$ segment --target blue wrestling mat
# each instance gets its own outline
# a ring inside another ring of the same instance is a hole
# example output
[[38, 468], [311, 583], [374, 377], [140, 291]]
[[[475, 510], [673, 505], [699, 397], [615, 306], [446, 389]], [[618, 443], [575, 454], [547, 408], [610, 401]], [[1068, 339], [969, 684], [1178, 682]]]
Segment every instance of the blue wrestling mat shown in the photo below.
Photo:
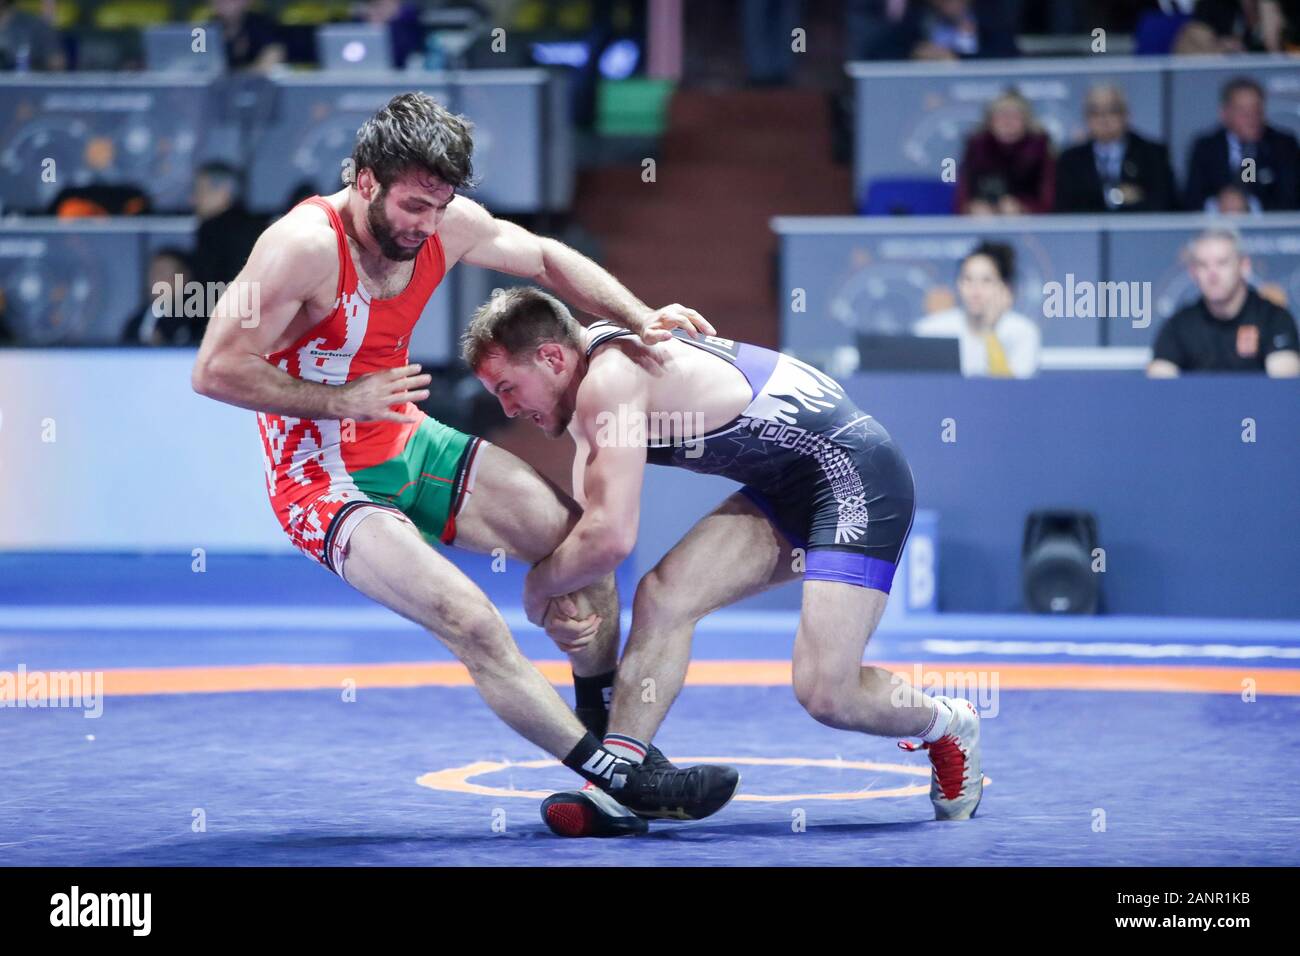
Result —
[[[103, 672], [104, 697], [80, 707], [0, 708], [0, 744], [10, 772], [0, 806], [0, 863], [7, 865], [503, 865], [1296, 865], [1295, 810], [1278, 772], [1300, 762], [1300, 626], [1288, 623], [1071, 620], [1054, 637], [1040, 618], [910, 619], [872, 640], [867, 659], [899, 663], [923, 676], [976, 667], [970, 696], [982, 710], [986, 792], [971, 822], [935, 823], [928, 798], [929, 764], [887, 740], [831, 730], [808, 718], [781, 677], [794, 637], [789, 614], [723, 611], [702, 623], [695, 648], [705, 670], [693, 674], [656, 741], [670, 757], [734, 762], [744, 775], [740, 796], [716, 817], [693, 823], [655, 822], [647, 837], [599, 841], [554, 838], [538, 818], [540, 794], [576, 785], [577, 778], [500, 723], [470, 687], [455, 682], [450, 656], [417, 628], [369, 604], [299, 558], [213, 560], [209, 576], [166, 572], [178, 558], [59, 558], [57, 578], [35, 557], [0, 558], [0, 673]], [[560, 654], [512, 608], [519, 578], [471, 572], [501, 602], [525, 652], [538, 661], [561, 662]], [[287, 604], [276, 595], [318, 593], [316, 605]]]

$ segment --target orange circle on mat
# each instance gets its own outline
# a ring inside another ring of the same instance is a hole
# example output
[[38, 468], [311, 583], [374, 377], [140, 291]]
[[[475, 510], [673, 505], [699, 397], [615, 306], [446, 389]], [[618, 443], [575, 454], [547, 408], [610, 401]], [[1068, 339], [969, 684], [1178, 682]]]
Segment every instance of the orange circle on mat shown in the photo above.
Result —
[[[856, 769], [924, 778], [926, 782], [883, 789], [864, 789], [859, 791], [770, 795], [740, 794], [734, 798], [739, 801], [760, 802], [779, 802], [813, 800], [851, 800], [915, 796], [929, 793], [930, 769], [928, 765], [917, 766], [866, 761], [791, 757], [786, 758], [734, 757], [675, 757], [683, 763], [717, 763], [737, 765], [819, 767], [838, 769]], [[560, 765], [558, 761], [548, 758], [517, 762], [482, 761], [425, 774], [416, 779], [417, 784], [436, 790], [499, 797], [541, 799], [553, 792], [545, 790], [522, 790], [489, 786], [472, 782], [473, 778], [511, 768], [535, 769]], [[985, 776], [985, 786], [991, 782]]]

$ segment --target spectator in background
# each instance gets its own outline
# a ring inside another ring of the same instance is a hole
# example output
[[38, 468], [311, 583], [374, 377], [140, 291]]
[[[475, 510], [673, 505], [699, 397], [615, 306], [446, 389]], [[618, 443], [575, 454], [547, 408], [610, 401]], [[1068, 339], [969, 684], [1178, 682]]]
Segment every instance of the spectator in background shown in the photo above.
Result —
[[1142, 21], [1150, 15], [1162, 16], [1181, 16], [1190, 14], [1196, 0], [1087, 0], [1086, 5], [1085, 23], [1092, 24], [1105, 28], [1108, 32], [1131, 33], [1138, 29]]
[[576, 69], [571, 86], [573, 101], [573, 120], [576, 126], [586, 130], [593, 129], [597, 120], [598, 94], [602, 80], [601, 59], [615, 39], [615, 33], [613, 5], [609, 3], [594, 4], [591, 15], [591, 25], [586, 37], [588, 53], [585, 62]]
[[1294, 2], [1276, 0], [1196, 0], [1191, 18], [1180, 30], [1174, 42], [1173, 52], [1182, 55], [1258, 52], [1281, 52], [1288, 29], [1288, 19], [1295, 16]]
[[1294, 52], [1296, 44], [1300, 37], [1297, 31], [1300, 26], [1300, 3], [1295, 0], [1256, 0], [1258, 4], [1255, 27], [1255, 35], [1260, 48], [1264, 51], [1274, 53]]
[[1092, 87], [1085, 100], [1085, 115], [1089, 136], [1085, 142], [1066, 150], [1057, 161], [1054, 210], [1058, 212], [1091, 213], [1109, 211], [1169, 211], [1176, 208], [1177, 200], [1173, 174], [1165, 146], [1142, 137], [1130, 128], [1127, 102], [1121, 89], [1112, 83]]
[[242, 201], [242, 180], [238, 171], [225, 163], [211, 162], [201, 166], [196, 175], [192, 196], [196, 215], [200, 222], [197, 230], [191, 277], [201, 283], [228, 283], [236, 277], [244, 265], [256, 240], [266, 225], [265, 218], [248, 213]]
[[0, 346], [10, 346], [16, 344], [16, 337], [10, 329], [6, 319], [7, 307], [7, 301], [4, 288], [0, 286]]
[[40, 71], [60, 71], [66, 68], [66, 59], [62, 50], [57, 31], [42, 18], [16, 8], [12, 0], [0, 0], [0, 70], [17, 72]]
[[[1136, 55], [1167, 55], [1171, 53], [1179, 35], [1190, 19], [1195, 0], [1141, 0], [1145, 5], [1128, 8], [1135, 19], [1126, 22], [1122, 16], [1111, 21], [1107, 28], [1120, 31], [1131, 30], [1134, 34]], [[1114, 14], [1119, 12], [1113, 3], [1109, 13]], [[1122, 4], [1131, 4], [1134, 0], [1117, 0]]]
[[145, 300], [123, 331], [122, 342], [129, 345], [163, 346], [197, 344], [203, 335], [206, 316], [185, 316], [186, 284], [193, 276], [189, 259], [184, 252], [170, 247], [155, 251], [150, 260], [146, 277]]
[[[1262, 15], [1261, 37], [1267, 50], [1271, 52], [1296, 54], [1300, 52], [1300, 0], [1280, 0], [1275, 4], [1269, 4]], [[1272, 7], [1276, 7], [1276, 13], [1271, 12]]]
[[1055, 163], [1049, 138], [1038, 126], [1030, 103], [1016, 91], [1008, 90], [988, 104], [982, 126], [968, 139], [958, 172], [956, 196], [956, 212], [964, 214], [1012, 214], [1051, 212], [1055, 189]]
[[304, 179], [297, 183], [289, 192], [287, 201], [282, 208], [286, 212], [290, 210], [306, 199], [318, 194], [319, 190], [315, 182], [309, 179]]
[[[1019, 55], [1014, 40], [1014, 28], [1004, 4], [998, 0], [910, 0], [900, 19], [884, 27], [866, 52], [870, 59], [890, 59], [945, 60], [1013, 57]], [[883, 23], [887, 24], [891, 6], [896, 10], [897, 5], [886, 0], [882, 5]]]
[[362, 4], [357, 20], [376, 25], [388, 25], [392, 58], [392, 67], [403, 70], [412, 54], [422, 54], [425, 46], [425, 31], [420, 19], [420, 9], [416, 4], [393, 0], [369, 0]]
[[756, 86], [772, 86], [785, 85], [790, 82], [795, 63], [792, 32], [800, 23], [803, 5], [797, 0], [741, 0], [744, 46], [749, 84]]
[[1191, 147], [1185, 203], [1188, 209], [1199, 211], [1208, 208], [1207, 200], [1218, 195], [1224, 186], [1231, 185], [1254, 197], [1264, 211], [1296, 209], [1300, 204], [1300, 146], [1294, 136], [1265, 124], [1265, 94], [1259, 83], [1249, 77], [1238, 77], [1225, 84], [1221, 94], [1220, 129], [1197, 139]]
[[1250, 261], [1241, 248], [1239, 236], [1231, 229], [1213, 228], [1200, 233], [1187, 247], [1188, 270], [1202, 296], [1194, 303], [1176, 312], [1159, 328], [1147, 375], [1154, 378], [1174, 377], [1185, 371], [1263, 371], [1272, 377], [1300, 377], [1300, 343], [1294, 318], [1283, 308], [1262, 298], [1248, 283]]
[[908, 0], [846, 0], [844, 25], [846, 42], [845, 57], [848, 61], [876, 58], [892, 58], [885, 55], [884, 36], [898, 25], [908, 11]]
[[250, 9], [250, 0], [212, 0], [214, 22], [222, 27], [228, 64], [230, 70], [247, 70], [266, 73], [286, 60], [286, 49], [279, 25], [270, 16]]
[[961, 262], [957, 281], [959, 306], [925, 317], [915, 324], [913, 331], [917, 336], [958, 339], [962, 375], [1024, 378], [1033, 376], [1038, 370], [1041, 341], [1039, 329], [1033, 321], [1012, 309], [1014, 303], [1015, 249], [1003, 243], [984, 241], [971, 250]]
[[1206, 201], [1205, 210], [1211, 214], [1224, 215], [1240, 215], [1257, 214], [1262, 211], [1258, 199], [1249, 195], [1239, 186], [1227, 184], [1217, 194]]

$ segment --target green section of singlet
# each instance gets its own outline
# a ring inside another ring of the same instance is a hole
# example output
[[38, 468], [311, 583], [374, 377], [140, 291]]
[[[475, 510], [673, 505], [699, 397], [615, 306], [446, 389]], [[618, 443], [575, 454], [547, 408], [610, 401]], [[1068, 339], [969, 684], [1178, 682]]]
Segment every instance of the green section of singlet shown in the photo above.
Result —
[[447, 522], [452, 506], [458, 467], [465, 450], [473, 438], [427, 416], [411, 435], [402, 453], [380, 464], [349, 473], [359, 489], [375, 501], [396, 506], [407, 515], [430, 543], [438, 542]]

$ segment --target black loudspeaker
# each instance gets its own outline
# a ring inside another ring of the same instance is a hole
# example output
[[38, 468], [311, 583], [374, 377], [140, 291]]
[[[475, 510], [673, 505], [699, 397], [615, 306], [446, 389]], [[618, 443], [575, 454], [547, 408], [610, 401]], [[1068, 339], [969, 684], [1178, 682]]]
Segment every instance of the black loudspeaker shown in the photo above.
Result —
[[1100, 594], [1099, 574], [1092, 570], [1093, 552], [1098, 546], [1097, 520], [1091, 513], [1065, 510], [1039, 510], [1027, 517], [1022, 554], [1022, 576], [1026, 606], [1035, 613], [1088, 615], [1097, 614]]

